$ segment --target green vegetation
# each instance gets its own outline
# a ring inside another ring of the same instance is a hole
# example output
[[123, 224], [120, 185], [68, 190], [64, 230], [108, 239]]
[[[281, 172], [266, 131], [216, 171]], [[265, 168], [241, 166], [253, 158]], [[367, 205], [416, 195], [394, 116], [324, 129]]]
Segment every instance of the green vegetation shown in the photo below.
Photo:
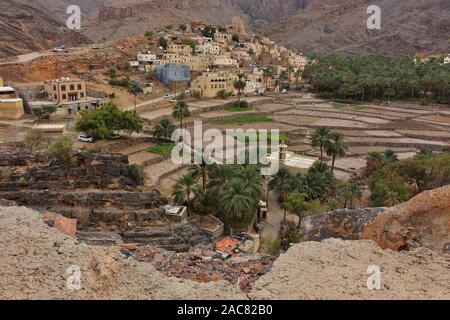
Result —
[[183, 24], [179, 24], [178, 29], [178, 30], [183, 32], [187, 31], [187, 25]]
[[161, 36], [158, 41], [158, 45], [164, 49], [165, 51], [167, 48], [168, 44], [167, 40], [163, 37]]
[[214, 121], [215, 124], [222, 125], [239, 125], [249, 123], [267, 122], [271, 122], [272, 120], [271, 118], [265, 115], [242, 115], [237, 117], [225, 119]]
[[214, 38], [214, 34], [216, 33], [216, 28], [213, 27], [209, 25], [207, 26], [206, 26], [202, 32], [202, 36], [208, 38]]
[[104, 139], [114, 135], [117, 132], [123, 130], [129, 133], [137, 132], [141, 132], [143, 127], [140, 117], [133, 111], [121, 111], [114, 103], [108, 103], [95, 110], [82, 112], [82, 118], [76, 122], [76, 130], [79, 132], [85, 132], [97, 139]]
[[27, 148], [29, 152], [33, 152], [39, 148], [42, 145], [43, 141], [44, 135], [42, 131], [30, 129], [27, 133], [24, 139], [24, 143]]
[[202, 92], [198, 89], [193, 89], [192, 91], [191, 89], [191, 94], [193, 98], [198, 99], [200, 99], [202, 96]]
[[199, 44], [196, 41], [190, 38], [184, 38], [182, 39], [182, 43], [183, 45], [187, 45], [191, 46], [192, 50], [193, 53], [195, 49], [195, 47]]
[[145, 175], [143, 166], [135, 164], [134, 164], [129, 167], [130, 172], [130, 176], [136, 181], [139, 182], [143, 182]]
[[109, 84], [113, 86], [118, 86], [126, 88], [129, 88], [130, 86], [130, 79], [127, 77], [123, 77], [125, 78], [118, 79], [114, 78], [109, 81]]
[[171, 137], [176, 128], [174, 124], [167, 118], [162, 118], [159, 122], [155, 127], [154, 134], [158, 139], [163, 140], [170, 140]]
[[185, 101], [181, 100], [179, 101], [177, 101], [173, 108], [172, 116], [176, 119], [179, 119], [180, 121], [180, 128], [183, 128], [183, 120], [191, 115], [188, 104]]
[[224, 99], [225, 99], [231, 96], [232, 94], [231, 92], [227, 91], [224, 89], [221, 90], [217, 92], [217, 97]]
[[171, 144], [166, 144], [153, 146], [148, 148], [147, 151], [151, 153], [163, 155], [171, 153], [176, 144], [173, 143], [169, 143]]
[[439, 154], [433, 154], [429, 152], [419, 152], [414, 158], [399, 161], [392, 151], [387, 150], [383, 153], [371, 153], [367, 160], [367, 166], [368, 182], [369, 188], [372, 193], [371, 199], [374, 206], [393, 206], [410, 199], [415, 195], [423, 191], [441, 187], [450, 183], [450, 152], [447, 151]]
[[430, 100], [445, 104], [450, 104], [450, 64], [445, 65], [434, 59], [424, 63], [415, 64], [412, 57], [392, 57], [379, 55], [373, 56], [343, 56], [336, 54], [318, 56], [317, 63], [308, 64], [303, 73], [304, 78], [310, 83], [315, 91], [319, 93], [322, 98], [350, 99], [354, 101], [370, 101], [374, 99], [386, 100], [397, 99], [411, 99], [422, 100], [425, 105]]
[[238, 78], [233, 83], [234, 88], [238, 91], [238, 95], [237, 106], [242, 107], [241, 102], [241, 98], [242, 92], [246, 87], [247, 83], [246, 80], [243, 75], [239, 75]]
[[49, 105], [45, 106], [41, 106], [43, 107], [33, 109], [33, 114], [39, 118], [40, 119], [50, 119], [50, 116], [57, 110], [57, 106], [53, 105]]
[[47, 151], [47, 155], [51, 158], [55, 159], [61, 163], [67, 164], [71, 164], [72, 163], [74, 159], [73, 152], [73, 142], [69, 137], [65, 136], [64, 136], [60, 138], [55, 142], [48, 147]]
[[283, 141], [287, 144], [289, 142], [289, 138], [286, 134], [282, 133], [281, 134], [272, 136], [271, 132], [267, 134], [262, 134], [258, 133], [251, 133], [249, 134], [239, 133], [236, 135], [236, 139], [242, 142], [246, 141], [251, 142], [261, 140], [266, 140], [269, 144], [272, 140], [272, 138], [278, 139], [279, 142]]
[[217, 215], [224, 221], [228, 228], [243, 230], [254, 220], [258, 203], [263, 194], [263, 178], [260, 173], [259, 165], [210, 165], [204, 164], [192, 166], [189, 170], [189, 173], [178, 180], [173, 191], [173, 196], [176, 203], [180, 205], [186, 205], [190, 212], [195, 212], [199, 214], [207, 214], [211, 213]]
[[336, 102], [332, 102], [332, 105], [334, 109], [341, 109], [345, 107], [345, 104], [340, 103]]
[[236, 107], [235, 105], [230, 107], [229, 106], [226, 110], [227, 112], [234, 113], [243, 112], [252, 111], [253, 109], [253, 108], [249, 106], [249, 107], [242, 108], [240, 107]]

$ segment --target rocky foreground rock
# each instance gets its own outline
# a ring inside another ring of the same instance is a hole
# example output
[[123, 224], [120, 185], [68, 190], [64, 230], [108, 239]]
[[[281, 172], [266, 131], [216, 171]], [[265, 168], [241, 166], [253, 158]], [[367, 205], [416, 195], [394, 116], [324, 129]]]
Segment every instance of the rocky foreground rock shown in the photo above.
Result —
[[[221, 281], [204, 283], [168, 277], [156, 271], [150, 263], [137, 261], [122, 254], [119, 247], [95, 247], [79, 243], [44, 223], [40, 214], [30, 209], [14, 207], [0, 207], [0, 280], [0, 299], [210, 299], [370, 299], [374, 298], [391, 299], [450, 299], [450, 265], [448, 261], [428, 249], [420, 249], [410, 252], [395, 252], [382, 249], [371, 241], [356, 241], [328, 240], [321, 242], [307, 242], [295, 245], [275, 262], [271, 271], [259, 279], [249, 293], [244, 294], [238, 286]], [[380, 290], [367, 290], [367, 266], [374, 264], [381, 267], [382, 285]], [[67, 283], [71, 284], [76, 267], [81, 271], [81, 290], [71, 290]]]
[[443, 254], [450, 254], [450, 185], [441, 188], [421, 193], [406, 203], [390, 208], [343, 209], [311, 216], [303, 219], [301, 230], [306, 240], [318, 241], [330, 238], [338, 238], [346, 240], [372, 240], [379, 244], [383, 249], [404, 250], [420, 247], [425, 247]]

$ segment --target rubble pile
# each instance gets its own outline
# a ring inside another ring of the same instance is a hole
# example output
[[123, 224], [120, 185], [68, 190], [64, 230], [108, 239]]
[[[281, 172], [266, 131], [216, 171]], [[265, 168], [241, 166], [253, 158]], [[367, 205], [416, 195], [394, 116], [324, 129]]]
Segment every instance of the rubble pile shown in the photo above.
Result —
[[142, 246], [135, 249], [131, 254], [139, 261], [151, 263], [155, 268], [168, 276], [191, 280], [204, 283], [209, 282], [217, 282], [223, 280], [227, 281], [232, 284], [237, 284], [245, 292], [251, 291], [253, 285], [257, 279], [271, 270], [275, 258], [267, 255], [243, 255], [226, 260], [223, 260], [217, 257], [217, 253], [211, 250], [208, 246], [204, 246], [194, 249], [187, 253], [177, 253], [168, 251], [152, 246]]

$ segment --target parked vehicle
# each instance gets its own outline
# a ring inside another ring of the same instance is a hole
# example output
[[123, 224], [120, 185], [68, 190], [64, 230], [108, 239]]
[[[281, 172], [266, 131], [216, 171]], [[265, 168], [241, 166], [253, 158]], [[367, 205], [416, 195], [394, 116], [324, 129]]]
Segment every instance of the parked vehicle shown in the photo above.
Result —
[[170, 99], [175, 98], [175, 94], [171, 93], [167, 93], [164, 97], [164, 99]]
[[82, 142], [89, 143], [93, 143], [95, 140], [92, 136], [86, 135], [79, 135], [78, 138], [79, 141]]

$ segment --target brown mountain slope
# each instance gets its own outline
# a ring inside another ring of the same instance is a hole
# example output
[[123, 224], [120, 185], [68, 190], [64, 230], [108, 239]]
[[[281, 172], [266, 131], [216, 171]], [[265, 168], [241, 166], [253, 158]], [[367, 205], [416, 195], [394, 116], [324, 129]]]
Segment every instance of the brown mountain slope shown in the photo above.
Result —
[[76, 32], [69, 30], [59, 21], [50, 16], [45, 12], [30, 6], [15, 1], [7, 0], [0, 0], [0, 5], [2, 9], [0, 12], [0, 58], [13, 55], [23, 54], [29, 52], [50, 48], [57, 45], [67, 45], [73, 46], [88, 42], [87, 38]]
[[[425, 1], [413, 0], [377, 0], [311, 0], [309, 5], [306, 9], [279, 23], [266, 28], [265, 32], [274, 39], [290, 47], [298, 49], [306, 53], [319, 52], [342, 52], [364, 54], [377, 53], [402, 54], [419, 52], [436, 53], [450, 52], [450, 2], [446, 0], [429, 0]], [[368, 5], [376, 4], [380, 6], [382, 15], [381, 30], [367, 30], [366, 25], [367, 16], [366, 11]]]

